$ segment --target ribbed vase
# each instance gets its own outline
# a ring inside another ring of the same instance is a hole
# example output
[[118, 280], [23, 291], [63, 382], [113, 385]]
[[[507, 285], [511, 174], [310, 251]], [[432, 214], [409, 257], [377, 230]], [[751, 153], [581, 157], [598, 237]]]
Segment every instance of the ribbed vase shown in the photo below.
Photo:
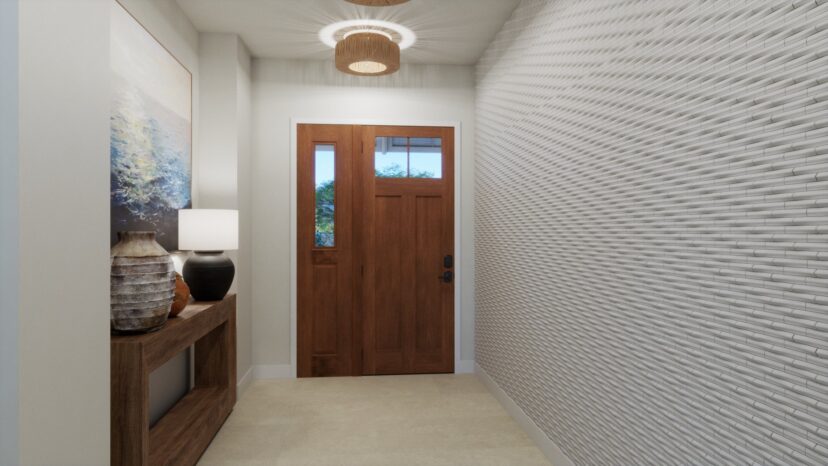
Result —
[[167, 320], [174, 297], [175, 289], [175, 271], [172, 259], [167, 251], [156, 242], [154, 232], [118, 232], [119, 241], [111, 250], [111, 329], [117, 333], [137, 333], [148, 332], [159, 329]]

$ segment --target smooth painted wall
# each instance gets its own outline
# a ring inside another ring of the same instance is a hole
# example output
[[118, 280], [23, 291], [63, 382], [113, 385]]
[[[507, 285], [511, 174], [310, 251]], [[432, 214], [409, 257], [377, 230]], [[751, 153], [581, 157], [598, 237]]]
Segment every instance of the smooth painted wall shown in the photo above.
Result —
[[[285, 369], [291, 362], [291, 343], [290, 294], [290, 197], [291, 118], [330, 122], [362, 120], [462, 122], [460, 149], [462, 200], [456, 205], [462, 215], [461, 226], [471, 225], [473, 208], [474, 100], [474, 80], [472, 67], [431, 65], [427, 66], [404, 65], [398, 73], [387, 77], [373, 78], [355, 77], [338, 72], [330, 61], [307, 61], [255, 59], [253, 63], [253, 159], [252, 163], [253, 307], [253, 363], [262, 367], [261, 375], [286, 375]], [[462, 250], [456, 252], [461, 260], [457, 275], [461, 291], [461, 360], [473, 360], [473, 240], [471, 228], [466, 227], [455, 232], [462, 239]]]
[[236, 119], [238, 165], [237, 172], [238, 181], [237, 192], [239, 215], [239, 249], [237, 253], [238, 264], [237, 273], [238, 308], [237, 321], [237, 344], [239, 348], [237, 356], [237, 374], [239, 385], [239, 396], [241, 396], [252, 379], [253, 326], [252, 255], [253, 248], [252, 239], [252, 136], [252, 60], [246, 45], [238, 38], [236, 56], [237, 60], [236, 69]]
[[477, 304], [476, 361], [576, 465], [623, 465], [828, 464], [828, 122], [828, 1], [523, 0], [477, 66], [477, 166], [476, 170]]
[[199, 145], [204, 148], [200, 151], [198, 165], [199, 181], [194, 187], [199, 193], [199, 208], [237, 208], [238, 161], [237, 150], [236, 90], [238, 37], [233, 34], [201, 33], [199, 40], [199, 59], [203, 75], [198, 79], [203, 96], [201, 100]]
[[19, 6], [19, 246], [19, 463], [25, 465], [105, 465], [109, 463], [109, 325], [109, 124], [110, 102], [109, 48], [110, 0], [22, 0]]
[[0, 375], [0, 464], [13, 465], [19, 461], [18, 436], [18, 295], [19, 280], [18, 241], [19, 236], [18, 203], [18, 85], [19, 63], [18, 45], [19, 33], [19, 0], [14, 0], [0, 1], [0, 99]]
[[201, 103], [201, 119], [199, 169], [199, 208], [239, 209], [239, 250], [227, 252], [236, 266], [236, 274], [231, 292], [237, 293], [237, 375], [242, 391], [250, 379], [252, 344], [251, 236], [250, 231], [250, 55], [241, 39], [236, 34], [202, 33], [199, 41]]

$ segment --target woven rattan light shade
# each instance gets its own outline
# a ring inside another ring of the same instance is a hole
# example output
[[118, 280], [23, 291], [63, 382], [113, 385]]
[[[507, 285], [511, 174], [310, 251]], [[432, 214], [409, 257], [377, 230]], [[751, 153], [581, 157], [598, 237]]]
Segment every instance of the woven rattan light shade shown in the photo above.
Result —
[[400, 65], [400, 49], [398, 45], [387, 37], [381, 34], [371, 33], [356, 33], [348, 36], [337, 43], [335, 54], [335, 61], [337, 69], [345, 73], [363, 76], [367, 75], [374, 76], [391, 74], [397, 71]]
[[345, 0], [351, 3], [368, 6], [389, 6], [396, 5], [408, 2], [410, 0]]

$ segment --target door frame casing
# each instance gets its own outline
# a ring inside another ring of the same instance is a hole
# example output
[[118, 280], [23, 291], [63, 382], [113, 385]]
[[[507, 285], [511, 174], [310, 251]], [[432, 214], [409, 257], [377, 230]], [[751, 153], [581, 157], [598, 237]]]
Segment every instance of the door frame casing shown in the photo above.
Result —
[[[462, 123], [456, 120], [407, 120], [391, 119], [387, 120], [373, 119], [300, 118], [294, 117], [290, 121], [290, 328], [290, 338], [291, 378], [297, 378], [297, 356], [298, 332], [297, 321], [298, 280], [297, 267], [297, 217], [298, 195], [297, 189], [298, 149], [298, 124], [335, 125], [395, 126], [436, 127], [448, 127], [454, 129], [454, 245], [455, 271], [462, 271], [465, 258], [462, 252], [462, 239], [463, 227], [461, 220], [463, 211], [461, 182], [462, 168]], [[466, 280], [474, 278], [465, 277], [463, 273], [459, 273], [454, 288], [454, 363], [455, 373], [463, 372], [460, 358], [462, 345], [462, 291]]]

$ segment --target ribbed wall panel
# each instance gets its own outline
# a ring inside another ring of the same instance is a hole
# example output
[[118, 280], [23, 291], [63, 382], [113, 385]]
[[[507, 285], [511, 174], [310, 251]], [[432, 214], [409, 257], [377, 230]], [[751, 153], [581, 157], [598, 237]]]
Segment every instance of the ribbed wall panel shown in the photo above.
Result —
[[577, 465], [755, 464], [828, 465], [828, 0], [566, 0], [552, 1], [524, 0], [480, 61], [477, 71], [476, 266], [476, 360]]

